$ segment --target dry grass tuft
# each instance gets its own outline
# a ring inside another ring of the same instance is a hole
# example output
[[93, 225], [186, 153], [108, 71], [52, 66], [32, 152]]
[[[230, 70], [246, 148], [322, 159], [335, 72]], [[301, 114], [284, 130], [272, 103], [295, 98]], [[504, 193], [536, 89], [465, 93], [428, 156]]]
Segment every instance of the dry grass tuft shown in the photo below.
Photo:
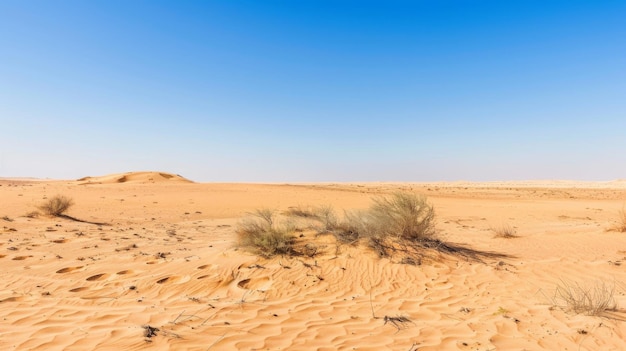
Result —
[[305, 207], [301, 206], [298, 206], [294, 207], [290, 207], [284, 214], [288, 216], [292, 216], [304, 218], [311, 218], [316, 219], [317, 215], [313, 208]]
[[552, 304], [565, 310], [587, 315], [598, 316], [605, 312], [617, 310], [617, 303], [615, 299], [616, 289], [615, 283], [609, 284], [603, 281], [598, 281], [592, 284], [583, 284], [576, 282], [562, 280], [557, 286], [554, 295], [550, 300]]
[[[442, 254], [458, 256], [479, 261], [483, 258], [504, 258], [508, 256], [491, 252], [475, 250], [457, 244], [442, 242], [435, 227], [435, 211], [425, 197], [409, 192], [397, 192], [392, 194], [374, 199], [372, 206], [367, 210], [345, 212], [342, 218], [337, 217], [332, 207], [328, 206], [315, 208], [298, 206], [289, 208], [283, 215], [305, 219], [311, 225], [307, 228], [316, 230], [318, 235], [325, 234], [334, 235], [337, 243], [337, 253], [340, 244], [358, 245], [365, 242], [381, 257], [391, 257], [398, 252], [404, 257], [401, 262], [409, 264], [421, 264], [423, 259], [431, 256], [435, 258]], [[304, 255], [313, 257], [319, 253], [318, 246], [308, 241], [307, 237], [301, 233], [298, 240], [292, 234], [296, 231], [304, 231], [292, 222], [285, 225], [276, 225], [274, 211], [263, 209], [252, 213], [253, 217], [241, 221], [237, 229], [241, 246], [252, 248], [257, 254], [267, 257], [278, 255]]]
[[73, 204], [73, 200], [71, 198], [61, 195], [57, 195], [47, 200], [45, 203], [44, 203], [38, 207], [44, 214], [52, 216], [60, 216], [64, 214]]
[[237, 230], [238, 232], [240, 245], [244, 247], [250, 248], [258, 254], [265, 257], [272, 257], [278, 255], [290, 255], [295, 253], [294, 248], [295, 237], [291, 234], [296, 228], [288, 224], [284, 225], [276, 225], [274, 211], [267, 209], [259, 209], [252, 213], [252, 217], [245, 219], [239, 223]]
[[514, 238], [518, 237], [517, 232], [515, 228], [509, 224], [504, 224], [499, 227], [491, 228], [492, 232], [493, 230], [496, 238]]
[[618, 215], [618, 219], [617, 224], [612, 229], [618, 232], [626, 232], [626, 209], [622, 208], [619, 212]]

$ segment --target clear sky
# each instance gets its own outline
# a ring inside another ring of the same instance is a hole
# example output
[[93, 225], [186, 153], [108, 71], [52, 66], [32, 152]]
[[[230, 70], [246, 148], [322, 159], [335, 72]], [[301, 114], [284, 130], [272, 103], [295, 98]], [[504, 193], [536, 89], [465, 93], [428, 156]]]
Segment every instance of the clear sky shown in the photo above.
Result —
[[25, 176], [68, 179], [129, 171], [154, 170], [177, 173], [196, 181], [403, 181], [551, 179], [608, 180], [626, 177], [626, 1], [529, 0], [517, 1], [303, 1], [125, 1], [70, 1], [0, 0], [0, 177]]

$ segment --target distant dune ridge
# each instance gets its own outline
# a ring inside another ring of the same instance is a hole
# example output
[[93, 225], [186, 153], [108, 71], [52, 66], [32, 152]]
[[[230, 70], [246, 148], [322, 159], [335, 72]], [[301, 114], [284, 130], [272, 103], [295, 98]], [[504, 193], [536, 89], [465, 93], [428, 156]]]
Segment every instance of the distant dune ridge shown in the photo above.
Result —
[[146, 171], [142, 172], [130, 172], [92, 177], [88, 176], [76, 180], [82, 184], [105, 184], [128, 183], [153, 183], [170, 182], [193, 183], [192, 181], [179, 175], [165, 172]]

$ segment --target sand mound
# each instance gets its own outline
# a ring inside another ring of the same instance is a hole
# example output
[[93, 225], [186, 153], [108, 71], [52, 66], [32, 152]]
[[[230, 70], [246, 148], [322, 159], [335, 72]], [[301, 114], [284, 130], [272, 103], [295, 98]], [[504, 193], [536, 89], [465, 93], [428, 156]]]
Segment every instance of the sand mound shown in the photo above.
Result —
[[193, 182], [179, 175], [162, 172], [129, 172], [125, 173], [115, 174], [95, 177], [84, 177], [77, 180], [80, 184], [105, 184], [128, 183], [139, 183], [148, 184], [166, 182], [174, 182], [191, 183]]

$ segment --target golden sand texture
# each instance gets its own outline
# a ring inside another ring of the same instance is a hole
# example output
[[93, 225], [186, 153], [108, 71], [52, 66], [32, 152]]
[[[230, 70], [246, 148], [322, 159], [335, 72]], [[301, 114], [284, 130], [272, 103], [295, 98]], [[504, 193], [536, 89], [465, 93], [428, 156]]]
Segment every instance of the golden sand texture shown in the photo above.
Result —
[[[576, 314], [552, 305], [550, 298], [559, 282], [607, 282], [616, 285], [615, 300], [622, 309], [626, 307], [626, 233], [610, 231], [626, 198], [626, 183], [533, 182], [472, 183], [254, 184], [194, 184], [179, 176], [154, 171], [59, 181], [0, 180], [0, 260], [3, 283], [0, 292], [0, 350], [463, 350], [626, 350], [626, 315], [620, 308], [599, 316]], [[427, 195], [437, 214], [437, 228], [446, 241], [508, 256], [478, 262], [447, 255], [420, 265], [401, 264], [399, 258], [380, 258], [364, 246], [338, 245], [329, 236], [317, 238], [322, 249], [319, 255], [263, 259], [236, 247], [236, 224], [246, 213], [265, 206], [282, 212], [292, 206], [332, 205], [336, 210], [365, 209], [373, 196], [401, 190]], [[46, 199], [60, 193], [71, 198], [76, 204], [66, 212], [70, 217], [27, 217]], [[517, 238], [496, 238], [492, 229], [504, 224], [515, 227]]]

